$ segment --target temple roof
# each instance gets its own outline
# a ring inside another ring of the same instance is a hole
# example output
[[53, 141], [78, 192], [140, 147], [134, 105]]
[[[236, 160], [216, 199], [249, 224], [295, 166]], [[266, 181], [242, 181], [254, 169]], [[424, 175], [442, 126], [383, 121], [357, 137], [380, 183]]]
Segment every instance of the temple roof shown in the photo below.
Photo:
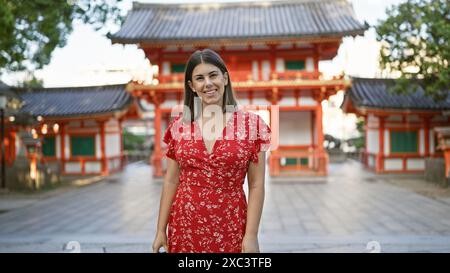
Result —
[[351, 4], [344, 0], [292, 0], [288, 1], [276, 1], [198, 4], [163, 4], [133, 3], [133, 8], [128, 14], [122, 28], [116, 33], [109, 36], [113, 42], [120, 43], [164, 42], [171, 41], [190, 41], [214, 39], [234, 40], [292, 38], [298, 39], [316, 37], [336, 37], [362, 35], [366, 29], [365, 25], [360, 23], [356, 18]]
[[346, 93], [342, 107], [350, 100], [354, 107], [358, 108], [363, 107], [367, 108], [388, 109], [415, 110], [445, 110], [450, 109], [450, 95], [448, 95], [446, 100], [436, 102], [430, 97], [426, 96], [423, 88], [419, 86], [415, 92], [406, 95], [404, 94], [395, 94], [390, 92], [389, 89], [394, 83], [395, 79], [384, 79], [362, 78], [353, 77], [352, 80], [351, 87]]
[[126, 84], [119, 85], [94, 86], [82, 87], [41, 88], [34, 89], [20, 90], [16, 91], [22, 99], [24, 103], [20, 111], [29, 113], [36, 116], [53, 117], [76, 116], [91, 115], [109, 113], [122, 110], [127, 107], [132, 100], [132, 98], [126, 90]]

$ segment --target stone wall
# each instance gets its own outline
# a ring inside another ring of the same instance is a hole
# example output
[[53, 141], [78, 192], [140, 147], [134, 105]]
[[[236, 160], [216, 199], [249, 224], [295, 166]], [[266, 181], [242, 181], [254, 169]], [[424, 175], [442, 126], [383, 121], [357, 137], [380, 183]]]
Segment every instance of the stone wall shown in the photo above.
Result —
[[436, 183], [442, 186], [447, 187], [450, 185], [450, 179], [446, 179], [445, 176], [445, 162], [443, 158], [426, 158], [425, 161], [425, 178], [426, 180], [431, 182]]

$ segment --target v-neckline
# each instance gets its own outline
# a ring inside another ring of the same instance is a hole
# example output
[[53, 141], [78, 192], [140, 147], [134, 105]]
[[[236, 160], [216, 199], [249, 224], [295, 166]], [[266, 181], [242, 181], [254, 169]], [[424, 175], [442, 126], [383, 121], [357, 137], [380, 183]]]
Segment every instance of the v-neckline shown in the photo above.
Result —
[[[205, 151], [208, 155], [209, 156], [213, 155], [215, 152], [217, 142], [220, 140], [219, 137], [214, 140], [214, 143], [213, 143], [211, 152], [209, 152], [206, 146], [203, 135], [203, 130], [196, 120], [195, 122], [199, 129], [202, 144]], [[230, 121], [234, 121], [234, 118], [236, 111], [234, 111], [231, 116], [226, 122], [223, 128], [221, 134], [223, 140], [224, 137], [224, 133], [230, 122]]]

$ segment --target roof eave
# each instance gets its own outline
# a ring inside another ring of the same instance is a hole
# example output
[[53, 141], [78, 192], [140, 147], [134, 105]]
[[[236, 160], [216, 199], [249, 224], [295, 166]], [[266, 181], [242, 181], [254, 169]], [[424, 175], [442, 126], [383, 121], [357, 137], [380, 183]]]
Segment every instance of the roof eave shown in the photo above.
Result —
[[301, 34], [295, 35], [273, 36], [247, 37], [222, 37], [200, 38], [156, 39], [149, 39], [144, 37], [132, 38], [123, 38], [113, 35], [109, 35], [108, 38], [111, 39], [112, 43], [129, 44], [156, 44], [167, 45], [183, 43], [189, 43], [193, 44], [200, 43], [204, 43], [211, 44], [212, 41], [218, 44], [226, 43], [247, 44], [252, 44], [272, 42], [295, 41], [310, 41], [328, 39], [340, 39], [347, 36], [351, 36], [354, 37], [360, 35], [364, 35], [366, 28], [362, 28], [354, 30], [342, 32], [335, 32], [312, 34]]
[[383, 107], [379, 107], [360, 105], [355, 105], [354, 103], [354, 108], [360, 113], [365, 115], [369, 113], [377, 113], [384, 112], [387, 114], [436, 114], [440, 114], [444, 111], [446, 111], [446, 109], [440, 109], [418, 108], [401, 108]]
[[85, 113], [66, 114], [62, 115], [61, 114], [49, 115], [32, 113], [32, 115], [37, 116], [41, 116], [45, 119], [49, 119], [53, 120], [60, 119], [67, 119], [88, 118], [100, 118], [110, 116], [114, 116], [117, 112], [121, 112], [126, 111], [128, 107], [129, 107], [133, 100], [133, 99], [130, 95], [128, 99], [121, 107], [119, 107], [106, 111], [93, 112]]

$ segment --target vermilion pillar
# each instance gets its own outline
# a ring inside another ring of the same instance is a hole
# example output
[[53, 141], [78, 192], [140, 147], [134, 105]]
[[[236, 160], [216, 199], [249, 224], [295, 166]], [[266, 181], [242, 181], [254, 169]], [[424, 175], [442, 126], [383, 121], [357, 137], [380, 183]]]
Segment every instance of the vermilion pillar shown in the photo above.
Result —
[[106, 154], [106, 149], [105, 144], [106, 146], [105, 131], [105, 123], [103, 120], [100, 124], [100, 128], [101, 154], [101, 169], [102, 175], [107, 175], [108, 173], [108, 164]]
[[160, 105], [159, 103], [155, 103], [155, 111], [154, 126], [155, 130], [154, 143], [154, 151], [151, 159], [151, 163], [154, 169], [154, 175], [157, 176], [162, 176], [163, 174], [161, 161], [162, 161], [161, 139], [161, 123], [162, 117]]
[[422, 120], [422, 126], [424, 129], [424, 150], [425, 148], [424, 155], [426, 157], [428, 157], [430, 152], [429, 138], [430, 132], [429, 124], [430, 118], [428, 117], [424, 117]]
[[380, 172], [384, 171], [384, 147], [385, 139], [384, 141], [385, 122], [385, 117], [381, 117], [380, 115], [379, 120], [379, 151], [377, 157], [376, 172]]

